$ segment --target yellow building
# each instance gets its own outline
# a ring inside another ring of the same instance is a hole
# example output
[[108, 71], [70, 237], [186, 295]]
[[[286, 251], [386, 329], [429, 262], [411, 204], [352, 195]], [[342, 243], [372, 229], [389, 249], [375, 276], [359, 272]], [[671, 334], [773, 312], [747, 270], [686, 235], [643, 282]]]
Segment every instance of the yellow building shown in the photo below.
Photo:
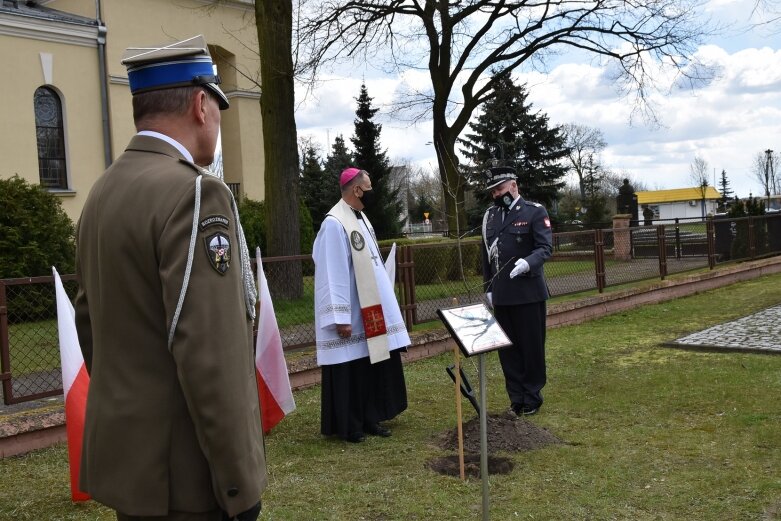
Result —
[[259, 64], [253, 0], [42, 0], [38, 1], [2, 0], [0, 7], [0, 58], [5, 76], [0, 103], [3, 124], [0, 128], [1, 179], [17, 175], [31, 183], [39, 183], [61, 197], [64, 209], [73, 220], [77, 219], [91, 186], [111, 161], [121, 153], [135, 132], [127, 74], [119, 59], [126, 47], [170, 42], [200, 34], [204, 35], [223, 82], [221, 86], [232, 104], [223, 114], [221, 139], [224, 179], [235, 192], [260, 201], [264, 198], [262, 133], [260, 107]]
[[646, 206], [654, 213], [653, 220], [669, 220], [677, 218], [700, 218], [716, 213], [721, 194], [712, 186], [706, 186], [704, 192], [698, 187], [636, 192], [638, 202], [640, 218], [643, 218], [643, 210]]

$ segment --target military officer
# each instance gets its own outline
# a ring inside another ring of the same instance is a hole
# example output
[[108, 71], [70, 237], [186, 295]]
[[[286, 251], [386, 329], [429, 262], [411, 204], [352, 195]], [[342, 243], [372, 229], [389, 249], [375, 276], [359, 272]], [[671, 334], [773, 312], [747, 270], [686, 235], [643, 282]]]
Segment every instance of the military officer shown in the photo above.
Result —
[[77, 230], [77, 273], [79, 288], [75, 303], [78, 336], [90, 376], [79, 487], [98, 501], [116, 510], [118, 520], [255, 520], [260, 513], [260, 497], [267, 480], [251, 339], [256, 295], [246, 247], [234, 199], [226, 184], [202, 168], [213, 161], [222, 111], [229, 106], [202, 35], [168, 45], [127, 49], [125, 56], [137, 132], [125, 150], [94, 184], [83, 209]]
[[552, 231], [549, 217], [543, 205], [524, 200], [519, 194], [515, 169], [509, 167], [492, 167], [486, 172], [487, 186], [494, 203], [484, 214], [482, 229], [482, 260], [486, 298], [493, 307], [496, 319], [513, 344], [498, 352], [512, 409], [518, 416], [536, 414], [544, 401], [541, 391], [546, 382], [545, 354], [544, 350], [546, 329], [546, 301], [549, 297], [543, 266], [552, 253]]

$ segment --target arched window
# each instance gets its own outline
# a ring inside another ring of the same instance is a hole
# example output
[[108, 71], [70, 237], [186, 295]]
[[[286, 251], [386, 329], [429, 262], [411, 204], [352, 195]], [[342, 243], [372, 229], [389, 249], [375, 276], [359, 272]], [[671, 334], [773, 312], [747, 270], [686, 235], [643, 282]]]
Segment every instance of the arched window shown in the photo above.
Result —
[[39, 87], [34, 93], [34, 105], [40, 181], [41, 186], [45, 188], [67, 189], [67, 178], [62, 105], [59, 96], [53, 89], [46, 87]]

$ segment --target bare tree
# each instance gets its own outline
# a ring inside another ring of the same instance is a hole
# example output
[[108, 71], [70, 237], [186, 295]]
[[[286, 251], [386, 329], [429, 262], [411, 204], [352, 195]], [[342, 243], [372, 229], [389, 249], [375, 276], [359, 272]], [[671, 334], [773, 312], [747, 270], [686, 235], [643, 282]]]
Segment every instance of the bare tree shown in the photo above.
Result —
[[607, 145], [601, 130], [599, 129], [575, 123], [569, 123], [562, 126], [563, 131], [565, 138], [565, 145], [568, 152], [567, 156], [572, 169], [575, 173], [578, 179], [578, 184], [580, 195], [581, 205], [586, 200], [586, 193], [584, 183], [584, 176], [589, 158], [599, 154]]
[[781, 193], [781, 175], [779, 175], [779, 167], [781, 164], [781, 154], [769, 149], [763, 152], [759, 152], [755, 155], [752, 163], [751, 172], [762, 187], [763, 193], [767, 199], [765, 204], [769, 205], [769, 196]]
[[708, 175], [709, 166], [707, 161], [702, 156], [696, 155], [690, 167], [690, 179], [700, 194], [702, 218], [705, 218], [705, 199], [708, 186], [709, 186]]
[[654, 118], [648, 102], [655, 83], [654, 72], [668, 66], [681, 77], [697, 81], [702, 79], [703, 69], [692, 59], [696, 46], [710, 29], [696, 18], [701, 0], [603, 0], [585, 3], [579, 0], [506, 0], [469, 0], [310, 0], [302, 5], [298, 41], [308, 50], [298, 55], [310, 57], [307, 70], [314, 75], [323, 64], [363, 57], [377, 63], [384, 58], [390, 70], [427, 69], [432, 83], [426, 91], [413, 91], [401, 102], [421, 119], [430, 116], [433, 124], [433, 141], [437, 155], [441, 181], [445, 186], [448, 220], [452, 230], [457, 228], [456, 216], [466, 214], [455, 206], [463, 203], [465, 181], [459, 170], [455, 151], [456, 141], [477, 108], [494, 95], [493, 86], [522, 65], [545, 67], [546, 57], [568, 50], [584, 51], [612, 64], [613, 84], [627, 95], [634, 95], [635, 106], [643, 115]]

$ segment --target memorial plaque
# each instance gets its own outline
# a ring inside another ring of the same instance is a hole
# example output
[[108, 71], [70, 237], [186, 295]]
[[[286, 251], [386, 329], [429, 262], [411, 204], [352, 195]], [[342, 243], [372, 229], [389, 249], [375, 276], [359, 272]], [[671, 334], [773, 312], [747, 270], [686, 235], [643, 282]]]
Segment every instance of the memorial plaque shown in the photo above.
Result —
[[474, 355], [488, 352], [513, 345], [485, 304], [480, 303], [466, 306], [436, 310], [439, 316], [465, 356], [469, 357]]

